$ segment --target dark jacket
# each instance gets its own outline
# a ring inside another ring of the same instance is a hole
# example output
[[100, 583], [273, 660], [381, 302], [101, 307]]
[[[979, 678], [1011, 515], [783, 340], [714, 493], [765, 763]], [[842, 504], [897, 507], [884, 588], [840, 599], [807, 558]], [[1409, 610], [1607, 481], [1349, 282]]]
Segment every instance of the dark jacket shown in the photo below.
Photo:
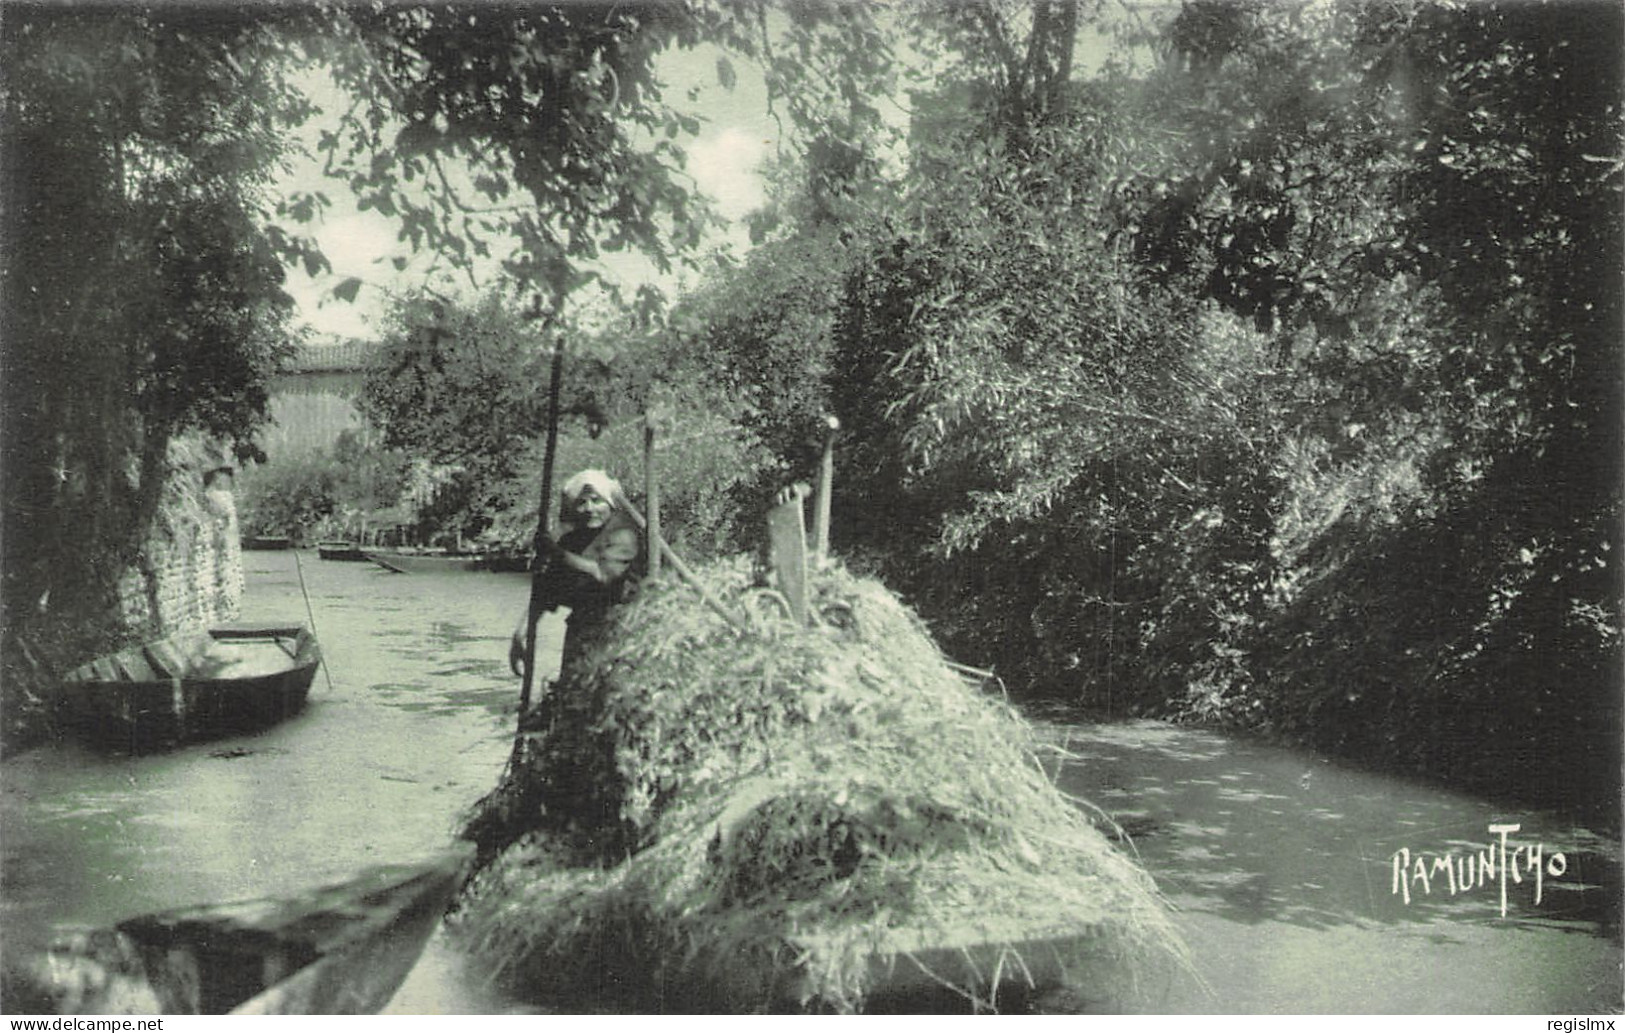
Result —
[[601, 528], [569, 530], [558, 539], [558, 548], [571, 556], [554, 556], [542, 575], [541, 610], [548, 611], [568, 606], [563, 662], [567, 666], [604, 621], [611, 607], [627, 600], [636, 583], [642, 550], [641, 535], [626, 515], [616, 510]]

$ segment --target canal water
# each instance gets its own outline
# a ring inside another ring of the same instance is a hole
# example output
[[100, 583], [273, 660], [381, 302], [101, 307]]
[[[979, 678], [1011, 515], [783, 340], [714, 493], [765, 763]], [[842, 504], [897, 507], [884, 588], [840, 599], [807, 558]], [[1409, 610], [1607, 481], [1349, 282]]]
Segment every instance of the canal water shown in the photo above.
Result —
[[[1615, 1014], [1625, 1006], [1620, 929], [1620, 844], [1553, 813], [1496, 804], [1417, 782], [1357, 770], [1310, 754], [1202, 730], [1147, 721], [1106, 725], [1048, 725], [1059, 785], [1106, 813], [1100, 822], [1137, 854], [1173, 907], [1202, 980], [1171, 987], [1165, 1008], [1179, 1013]], [[1529, 868], [1538, 849], [1540, 880]]]
[[[368, 866], [426, 859], [452, 842], [463, 811], [496, 783], [507, 757], [519, 688], [506, 663], [508, 637], [524, 608], [529, 584], [521, 574], [395, 574], [368, 562], [324, 561], [306, 551], [245, 551], [244, 621], [314, 623], [326, 659], [302, 714], [261, 734], [201, 743], [151, 757], [108, 757], [69, 744], [38, 749], [5, 761], [0, 776], [0, 951], [29, 949], [63, 929], [102, 926], [129, 915], [187, 905], [290, 894], [341, 880]], [[463, 1012], [504, 1010], [479, 997], [476, 986], [461, 998], [444, 991], [434, 1010]], [[553, 619], [542, 623], [541, 663], [556, 662], [561, 626]]]
[[[1159, 1010], [1190, 1013], [1615, 1013], [1622, 1007], [1619, 843], [1556, 814], [1522, 810], [1332, 763], [1305, 753], [1200, 730], [1146, 722], [1099, 725], [1042, 722], [1054, 774], [1156, 877], [1190, 946], [1197, 978], [1168, 986]], [[303, 552], [246, 552], [245, 620], [314, 622], [328, 661], [301, 716], [256, 736], [220, 740], [150, 757], [108, 757], [65, 743], [28, 752], [0, 765], [0, 951], [32, 950], [60, 933], [158, 909], [303, 891], [371, 866], [430, 856], [450, 842], [465, 810], [494, 785], [506, 760], [519, 685], [506, 666], [506, 640], [524, 605], [523, 576], [467, 573], [395, 574], [370, 564], [324, 561]], [[506, 998], [464, 967], [454, 947], [437, 937], [387, 1010], [397, 1013], [486, 1014], [536, 1010]], [[544, 622], [543, 665], [556, 664], [559, 625]], [[1506, 868], [1499, 866], [1501, 836], [1489, 826], [1506, 826]], [[1540, 850], [1540, 901], [1529, 859]]]

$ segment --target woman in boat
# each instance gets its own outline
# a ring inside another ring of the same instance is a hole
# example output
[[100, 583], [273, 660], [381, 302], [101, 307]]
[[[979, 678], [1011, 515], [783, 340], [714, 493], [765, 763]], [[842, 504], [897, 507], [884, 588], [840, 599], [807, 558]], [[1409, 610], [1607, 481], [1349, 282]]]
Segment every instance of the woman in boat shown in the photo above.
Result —
[[[621, 504], [622, 490], [618, 482], [602, 470], [590, 469], [579, 472], [566, 481], [561, 492], [560, 518], [564, 528], [557, 541], [544, 534], [536, 561], [540, 580], [540, 612], [549, 612], [563, 606], [568, 608], [561, 669], [568, 670], [603, 626], [612, 608], [628, 599], [636, 581], [643, 544], [637, 528]], [[510, 645], [510, 665], [516, 675], [522, 675], [527, 619], [523, 616]]]

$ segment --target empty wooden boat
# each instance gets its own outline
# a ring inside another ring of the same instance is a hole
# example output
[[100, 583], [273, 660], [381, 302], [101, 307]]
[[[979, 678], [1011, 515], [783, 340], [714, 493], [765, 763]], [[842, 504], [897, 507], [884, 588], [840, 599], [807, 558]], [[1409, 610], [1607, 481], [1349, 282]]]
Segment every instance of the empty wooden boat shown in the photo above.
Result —
[[473, 571], [479, 569], [480, 555], [471, 553], [454, 553], [442, 551], [426, 550], [422, 551], [368, 551], [366, 557], [380, 566], [398, 573], [435, 573]]
[[103, 746], [141, 751], [178, 743], [260, 730], [296, 714], [304, 705], [322, 655], [314, 636], [304, 626], [236, 624], [176, 635], [98, 658], [69, 672], [62, 685], [61, 718], [81, 739]]
[[285, 537], [259, 536], [251, 536], [241, 539], [241, 547], [248, 550], [262, 551], [269, 550], [287, 550], [293, 547], [292, 539]]
[[368, 558], [365, 550], [352, 542], [344, 541], [323, 541], [318, 543], [318, 556], [323, 560], [363, 562]]

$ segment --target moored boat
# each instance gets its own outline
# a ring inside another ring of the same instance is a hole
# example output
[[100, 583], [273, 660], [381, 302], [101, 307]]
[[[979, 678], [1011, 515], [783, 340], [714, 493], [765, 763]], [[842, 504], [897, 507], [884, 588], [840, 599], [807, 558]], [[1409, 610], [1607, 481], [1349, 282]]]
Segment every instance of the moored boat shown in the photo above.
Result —
[[8, 1011], [41, 1014], [365, 1014], [378, 1012], [390, 1000], [418, 959], [466, 874], [472, 851], [459, 846], [420, 863], [377, 867], [346, 881], [291, 898], [271, 898], [166, 911], [125, 920], [113, 927], [71, 935], [41, 954], [7, 966]]
[[354, 543], [347, 541], [323, 541], [318, 543], [318, 556], [324, 560], [362, 562], [368, 559], [366, 551]]
[[237, 624], [175, 635], [98, 658], [69, 672], [62, 682], [61, 717], [79, 737], [96, 744], [135, 751], [262, 729], [296, 714], [303, 707], [322, 656], [315, 638], [304, 626]]
[[260, 551], [269, 550], [287, 550], [293, 548], [293, 543], [290, 538], [284, 537], [252, 536], [241, 539], [241, 545], [244, 549]]
[[374, 551], [366, 551], [366, 558], [385, 568], [398, 573], [433, 573], [471, 571], [479, 569], [480, 555], [471, 553], [456, 553], [432, 550], [414, 551]]

